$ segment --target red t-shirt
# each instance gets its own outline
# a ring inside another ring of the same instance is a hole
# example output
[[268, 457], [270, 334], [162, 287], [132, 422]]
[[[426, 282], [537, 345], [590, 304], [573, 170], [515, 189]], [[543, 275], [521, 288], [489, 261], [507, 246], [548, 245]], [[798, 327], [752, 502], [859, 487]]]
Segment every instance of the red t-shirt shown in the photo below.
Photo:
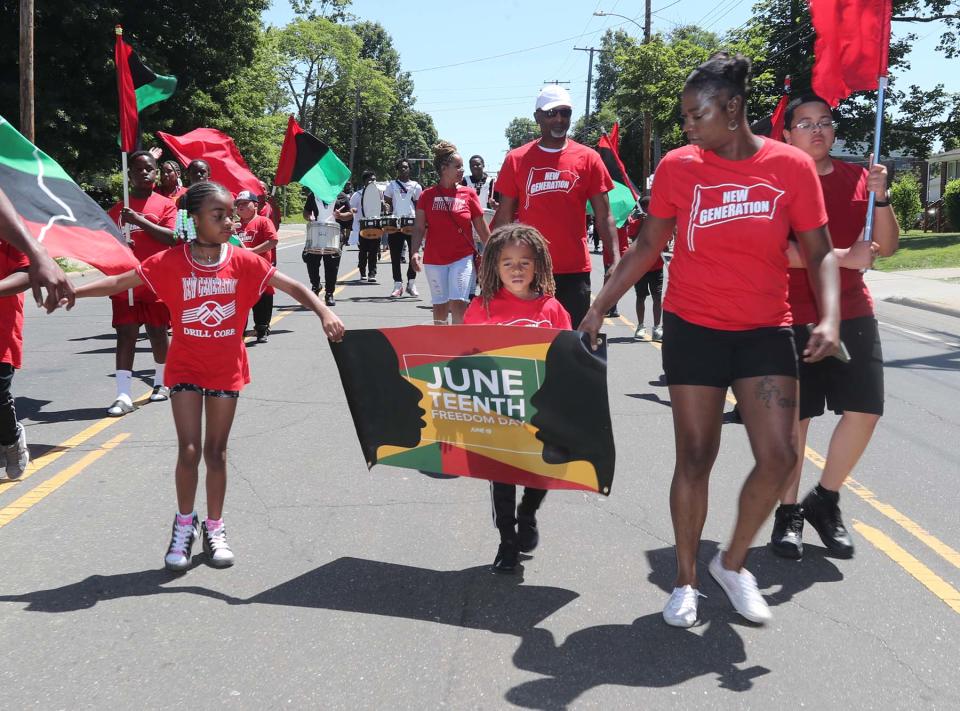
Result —
[[[245, 225], [241, 225], [239, 236], [245, 247], [249, 249], [257, 247], [265, 242], [278, 239], [277, 233], [271, 221], [266, 217], [257, 214]], [[271, 265], [275, 264], [275, 248], [258, 254]], [[271, 294], [275, 293], [274, 287], [268, 287], [264, 293]]]
[[154, 189], [154, 192], [172, 201], [175, 205], [181, 196], [187, 192], [187, 187], [181, 187], [175, 188], [171, 194], [164, 193], [158, 184]]
[[437, 185], [423, 190], [415, 208], [424, 212], [427, 231], [425, 251], [423, 260], [425, 264], [440, 265], [450, 264], [474, 253], [474, 243], [472, 233], [472, 220], [484, 213], [477, 195], [473, 189], [458, 185], [454, 188], [444, 189]]
[[248, 361], [243, 335], [249, 311], [259, 299], [276, 269], [264, 259], [244, 249], [227, 244], [224, 260], [219, 265], [202, 265], [193, 260], [187, 244], [152, 256], [139, 266], [136, 270], [145, 283], [169, 307], [173, 332], [164, 374], [164, 384], [170, 386], [180, 383], [189, 383], [208, 389], [239, 390], [250, 381]]
[[262, 208], [258, 211], [258, 215], [267, 218], [275, 228], [275, 230], [279, 228], [281, 221], [279, 209], [276, 205], [273, 197], [269, 197]]
[[[22, 365], [24, 294], [21, 293], [0, 298], [0, 362], [9, 364], [19, 369]], [[29, 265], [29, 260], [25, 255], [6, 242], [0, 242], [0, 278], [4, 278], [16, 272], [25, 270]]]
[[[152, 192], [147, 198], [137, 198], [131, 195], [129, 199], [130, 208], [144, 216], [149, 221], [159, 226], [173, 230], [176, 224], [177, 207], [172, 201], [156, 192]], [[136, 225], [130, 224], [129, 238], [132, 242], [132, 250], [138, 261], [142, 262], [154, 254], [167, 250], [171, 246], [156, 239]], [[154, 294], [143, 285], [133, 290], [134, 300], [151, 303], [156, 300]], [[120, 217], [124, 205], [120, 202], [111, 207], [107, 215], [123, 230]], [[115, 295], [111, 298], [122, 300], [128, 299], [127, 293]]]
[[692, 144], [669, 152], [656, 169], [649, 214], [662, 219], [676, 218], [678, 229], [664, 309], [691, 323], [715, 329], [735, 331], [792, 324], [789, 304], [786, 247], [790, 230], [802, 232], [826, 225], [827, 217], [813, 160], [799, 149], [765, 138], [759, 152], [746, 160], [730, 161]]
[[558, 274], [590, 272], [591, 268], [586, 229], [586, 205], [590, 197], [613, 190], [613, 182], [599, 155], [595, 150], [568, 139], [566, 147], [562, 151], [551, 152], [541, 148], [536, 140], [509, 152], [505, 158], [497, 178], [495, 191], [517, 200], [517, 220], [538, 229], [548, 242], [553, 264], [553, 272]]
[[[859, 239], [866, 223], [866, 212], [869, 196], [866, 184], [868, 173], [863, 167], [833, 159], [833, 172], [820, 177], [829, 223], [828, 227], [834, 248], [849, 248]], [[841, 320], [875, 315], [872, 297], [860, 271], [856, 269], [840, 268], [841, 285], [840, 306]], [[795, 323], [815, 323], [819, 321], [819, 314], [806, 269], [789, 269], [789, 300]]]
[[545, 296], [530, 300], [520, 299], [502, 287], [489, 303], [489, 316], [481, 298], [473, 299], [464, 316], [464, 324], [473, 325], [496, 325], [553, 328], [570, 330], [572, 327], [570, 315], [555, 297]]

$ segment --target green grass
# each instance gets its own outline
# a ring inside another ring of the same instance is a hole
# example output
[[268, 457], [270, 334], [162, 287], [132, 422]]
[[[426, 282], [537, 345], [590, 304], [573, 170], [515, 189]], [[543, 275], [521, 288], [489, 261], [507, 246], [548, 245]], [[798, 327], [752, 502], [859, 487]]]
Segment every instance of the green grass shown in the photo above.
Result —
[[928, 233], [912, 230], [901, 234], [898, 252], [890, 257], [877, 259], [873, 268], [882, 271], [898, 271], [903, 270], [960, 267], [960, 232], [946, 233]]
[[91, 268], [84, 264], [71, 261], [71, 260], [61, 257], [56, 257], [55, 261], [65, 273], [85, 271]]

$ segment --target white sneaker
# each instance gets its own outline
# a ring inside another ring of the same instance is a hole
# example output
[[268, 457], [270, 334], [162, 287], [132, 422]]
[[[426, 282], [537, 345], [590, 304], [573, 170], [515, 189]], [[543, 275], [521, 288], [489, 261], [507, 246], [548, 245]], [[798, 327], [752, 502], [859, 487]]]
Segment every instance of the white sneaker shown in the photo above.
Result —
[[169, 399], [169, 388], [162, 385], [155, 385], [149, 397], [149, 401], [156, 402], [165, 401]]
[[655, 326], [653, 330], [652, 340], [654, 341], [661, 342], [663, 339], [663, 330], [662, 326]]
[[185, 570], [190, 566], [192, 547], [198, 533], [198, 516], [194, 514], [192, 522], [185, 525], [179, 524], [176, 515], [172, 526], [171, 541], [165, 559], [165, 567], [169, 570], [180, 571]]
[[115, 417], [119, 417], [134, 411], [134, 406], [130, 400], [124, 397], [118, 397], [107, 410], [108, 416]]
[[413, 280], [408, 280], [406, 288], [406, 293], [412, 297], [419, 297], [419, 293]]
[[225, 531], [225, 526], [221, 524], [220, 527], [212, 531], [208, 530], [205, 520], [201, 526], [202, 532], [202, 539], [203, 549], [207, 556], [209, 562], [213, 567], [220, 568], [228, 567], [234, 564], [235, 558], [233, 553], [226, 540]]
[[12, 444], [2, 447], [3, 454], [5, 461], [5, 468], [8, 479], [13, 480], [19, 479], [23, 474], [30, 460], [29, 453], [27, 446], [24, 427], [18, 423], [18, 435], [16, 440]]
[[390, 295], [391, 298], [400, 298], [403, 294], [403, 282], [395, 282], [394, 288]]
[[766, 602], [758, 590], [755, 578], [749, 571], [743, 568], [739, 571], [731, 571], [723, 567], [721, 560], [722, 553], [720, 550], [709, 564], [709, 571], [711, 575], [725, 593], [733, 606], [740, 615], [753, 623], [764, 624], [772, 619], [772, 615]]
[[641, 325], [636, 328], [634, 336], [637, 339], [643, 340], [647, 338], [647, 332], [644, 326]]
[[690, 585], [675, 587], [662, 613], [664, 621], [671, 626], [685, 628], [691, 627], [696, 623], [698, 615], [698, 598], [704, 596]]

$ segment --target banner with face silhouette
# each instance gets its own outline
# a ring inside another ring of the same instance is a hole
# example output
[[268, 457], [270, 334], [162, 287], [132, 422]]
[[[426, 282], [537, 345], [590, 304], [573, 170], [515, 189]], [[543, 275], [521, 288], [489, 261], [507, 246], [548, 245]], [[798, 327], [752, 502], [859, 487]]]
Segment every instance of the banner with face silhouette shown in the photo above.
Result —
[[368, 468], [380, 463], [435, 473], [471, 477], [547, 489], [581, 489], [609, 495], [614, 471], [615, 455], [607, 392], [605, 348], [592, 352], [578, 332], [508, 326], [419, 326], [402, 328], [348, 331], [343, 341], [331, 345]]

